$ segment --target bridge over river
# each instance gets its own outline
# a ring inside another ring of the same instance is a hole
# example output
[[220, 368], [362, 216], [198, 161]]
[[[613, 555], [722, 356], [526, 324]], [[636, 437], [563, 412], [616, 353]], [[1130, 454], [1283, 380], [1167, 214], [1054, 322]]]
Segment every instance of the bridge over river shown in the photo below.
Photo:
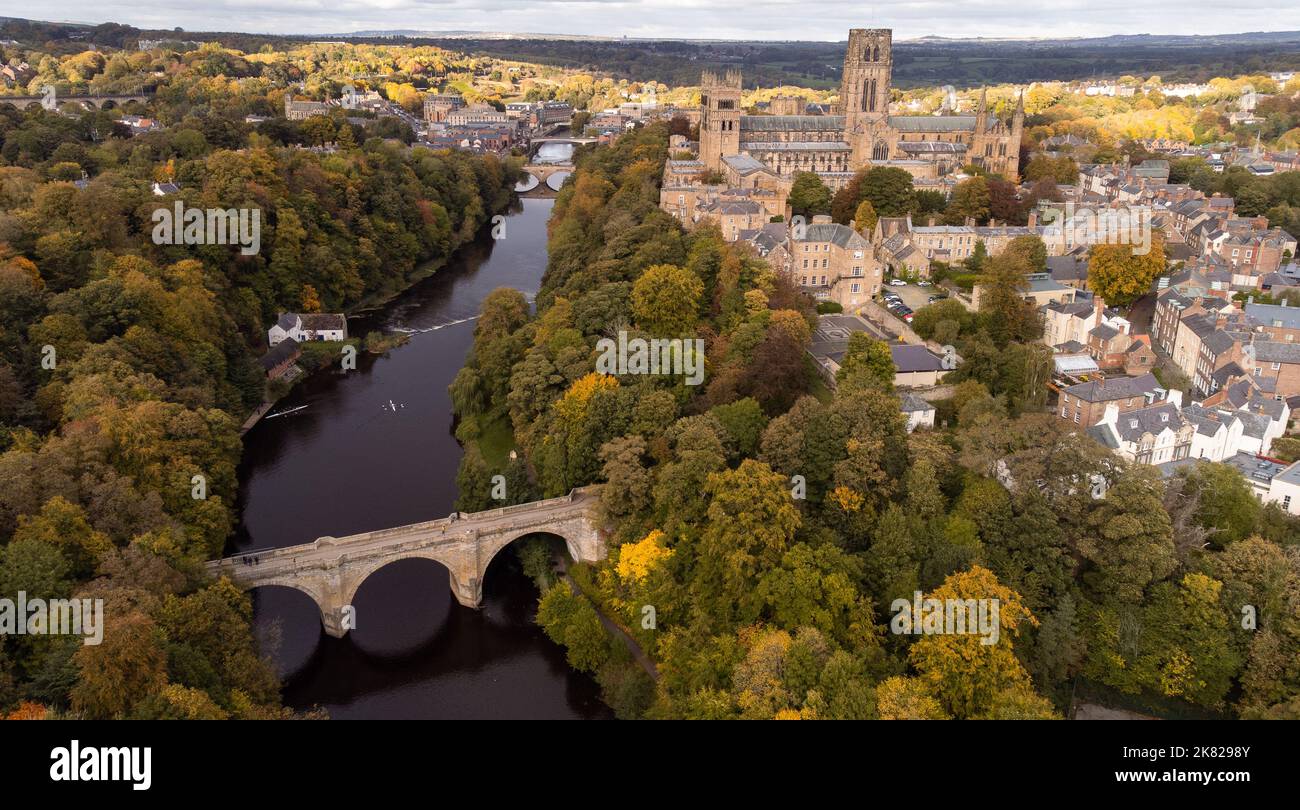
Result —
[[304, 592], [317, 603], [326, 633], [339, 638], [347, 633], [343, 616], [363, 582], [374, 572], [397, 560], [416, 558], [434, 560], [449, 569], [452, 593], [463, 606], [478, 607], [482, 598], [482, 580], [491, 561], [503, 548], [524, 535], [542, 532], [560, 536], [574, 561], [597, 561], [605, 556], [605, 543], [598, 516], [600, 485], [575, 489], [565, 496], [474, 513], [456, 513], [446, 518], [338, 538], [326, 536], [309, 543], [263, 551], [251, 551], [207, 563], [207, 569], [213, 576], [226, 576], [245, 589], [280, 585]]
[[[121, 106], [128, 101], [147, 102], [151, 95], [142, 93], [132, 94], [100, 95], [77, 94], [73, 95], [53, 95], [54, 105], [61, 107], [66, 104], [78, 105], [88, 109], [108, 109]], [[9, 104], [21, 109], [25, 109], [42, 105], [45, 96], [0, 96], [0, 105]]]

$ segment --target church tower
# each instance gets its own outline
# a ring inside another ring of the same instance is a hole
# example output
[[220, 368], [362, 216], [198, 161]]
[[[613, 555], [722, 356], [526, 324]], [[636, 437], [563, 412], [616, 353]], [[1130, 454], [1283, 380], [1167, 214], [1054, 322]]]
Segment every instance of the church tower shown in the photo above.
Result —
[[888, 121], [892, 64], [892, 31], [888, 29], [851, 29], [843, 68], [840, 95], [840, 106], [845, 118], [845, 139], [852, 148], [852, 166], [857, 169], [870, 161], [888, 160], [891, 147], [888, 141]]
[[708, 171], [721, 171], [723, 156], [738, 154], [740, 141], [741, 91], [742, 80], [739, 71], [729, 70], [721, 77], [710, 71], [705, 71], [701, 78], [701, 117], [699, 129], [699, 156]]

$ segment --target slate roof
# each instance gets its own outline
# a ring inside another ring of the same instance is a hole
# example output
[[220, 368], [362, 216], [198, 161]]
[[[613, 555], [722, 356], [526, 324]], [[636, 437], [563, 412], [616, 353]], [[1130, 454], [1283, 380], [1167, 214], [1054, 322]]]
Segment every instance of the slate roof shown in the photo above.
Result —
[[804, 238], [799, 242], [828, 242], [844, 248], [855, 249], [865, 249], [869, 247], [867, 240], [848, 226], [836, 223], [814, 223], [806, 226]]
[[287, 338], [273, 347], [258, 360], [264, 370], [268, 371], [297, 356], [301, 353], [300, 344], [292, 338]]
[[1055, 281], [1081, 280], [1087, 280], [1088, 262], [1078, 260], [1070, 256], [1052, 256], [1047, 259], [1048, 272]]
[[1093, 312], [1093, 304], [1089, 299], [1084, 301], [1062, 302], [1054, 301], [1050, 302], [1042, 307], [1059, 313], [1083, 319], [1085, 319]]
[[909, 393], [902, 396], [900, 403], [901, 407], [900, 410], [905, 413], [914, 412], [922, 412], [935, 410], [934, 406], [920, 397], [913, 394]]
[[1089, 331], [1090, 335], [1097, 337], [1103, 341], [1108, 341], [1120, 334], [1120, 330], [1105, 324], [1101, 324]]
[[1246, 314], [1262, 325], [1273, 326], [1294, 329], [1300, 329], [1300, 307], [1265, 304], [1247, 303], [1243, 307]]
[[889, 127], [904, 132], [940, 132], [973, 131], [976, 123], [976, 116], [889, 116]]
[[749, 155], [738, 155], [729, 155], [722, 157], [723, 162], [741, 174], [745, 175], [760, 171], [767, 171], [766, 165]]
[[1207, 348], [1216, 356], [1232, 349], [1235, 343], [1233, 337], [1223, 330], [1219, 330], [1203, 338], [1202, 342], [1202, 346]]
[[1098, 381], [1089, 381], [1064, 388], [1063, 392], [1089, 402], [1104, 402], [1143, 396], [1161, 387], [1153, 374], [1147, 373], [1133, 377], [1114, 377]]
[[1172, 403], [1165, 402], [1119, 414], [1115, 428], [1121, 438], [1128, 442], [1137, 442], [1147, 433], [1157, 435], [1165, 429], [1178, 430], [1184, 423], [1177, 407]]
[[1300, 363], [1300, 345], [1296, 344], [1277, 341], [1257, 341], [1253, 344], [1256, 360], [1260, 362], [1295, 363]]
[[1114, 450], [1118, 449], [1119, 445], [1116, 437], [1109, 424], [1100, 424], [1086, 428], [1086, 433], [1095, 440], [1109, 449]]
[[895, 367], [899, 373], [906, 373], [944, 370], [943, 369], [941, 360], [924, 346], [914, 345], [891, 345], [890, 347]]

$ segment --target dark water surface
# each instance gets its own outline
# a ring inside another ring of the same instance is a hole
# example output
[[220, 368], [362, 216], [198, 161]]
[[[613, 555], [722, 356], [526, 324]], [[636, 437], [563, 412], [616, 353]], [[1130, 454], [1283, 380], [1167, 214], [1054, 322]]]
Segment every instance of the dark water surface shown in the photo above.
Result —
[[[349, 320], [349, 334], [360, 338], [373, 329], [413, 329], [410, 342], [379, 358], [361, 352], [355, 372], [323, 371], [298, 385], [272, 412], [308, 405], [304, 411], [263, 421], [246, 435], [240, 474], [241, 528], [230, 550], [278, 547], [432, 519], [450, 514], [456, 496], [455, 475], [462, 452], [452, 433], [452, 410], [447, 388], [467, 356], [480, 303], [492, 289], [508, 285], [534, 297], [546, 265], [546, 224], [554, 200], [528, 199], [506, 219], [505, 239], [484, 238], [462, 249], [455, 260], [387, 305]], [[277, 587], [254, 590], [257, 629], [285, 678], [285, 702], [296, 709], [322, 705], [336, 718], [609, 718], [594, 680], [566, 667], [563, 649], [549, 641], [532, 621], [538, 593], [509, 549], [494, 560], [485, 578], [482, 609], [465, 609], [452, 598], [446, 569], [430, 560], [404, 560], [388, 565], [365, 581], [354, 600], [357, 627], [341, 640], [324, 635], [316, 606], [304, 593]]]

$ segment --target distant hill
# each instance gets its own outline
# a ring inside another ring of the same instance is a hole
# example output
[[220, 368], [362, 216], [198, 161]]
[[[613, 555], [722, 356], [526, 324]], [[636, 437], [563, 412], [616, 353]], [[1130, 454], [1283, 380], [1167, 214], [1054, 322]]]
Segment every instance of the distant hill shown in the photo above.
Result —
[[[618, 38], [528, 33], [378, 29], [326, 35], [298, 36], [170, 30], [143, 30], [117, 24], [84, 25], [0, 18], [0, 37], [35, 46], [75, 50], [88, 44], [132, 48], [138, 39], [184, 38], [193, 41], [217, 41], [249, 53], [267, 44], [283, 46], [306, 41], [392, 42], [397, 39], [414, 45], [439, 45], [452, 50], [589, 70], [632, 80], [656, 80], [672, 85], [695, 85], [701, 69], [725, 66], [741, 68], [747, 86], [799, 85], [822, 88], [837, 87], [846, 42]], [[1166, 81], [1195, 81], [1215, 76], [1300, 69], [1300, 30], [1188, 36], [1150, 33], [1083, 38], [1033, 39], [952, 38], [934, 35], [895, 42], [894, 82], [901, 87], [954, 85], [964, 87], [1006, 82], [1026, 82], [1160, 74]]]

